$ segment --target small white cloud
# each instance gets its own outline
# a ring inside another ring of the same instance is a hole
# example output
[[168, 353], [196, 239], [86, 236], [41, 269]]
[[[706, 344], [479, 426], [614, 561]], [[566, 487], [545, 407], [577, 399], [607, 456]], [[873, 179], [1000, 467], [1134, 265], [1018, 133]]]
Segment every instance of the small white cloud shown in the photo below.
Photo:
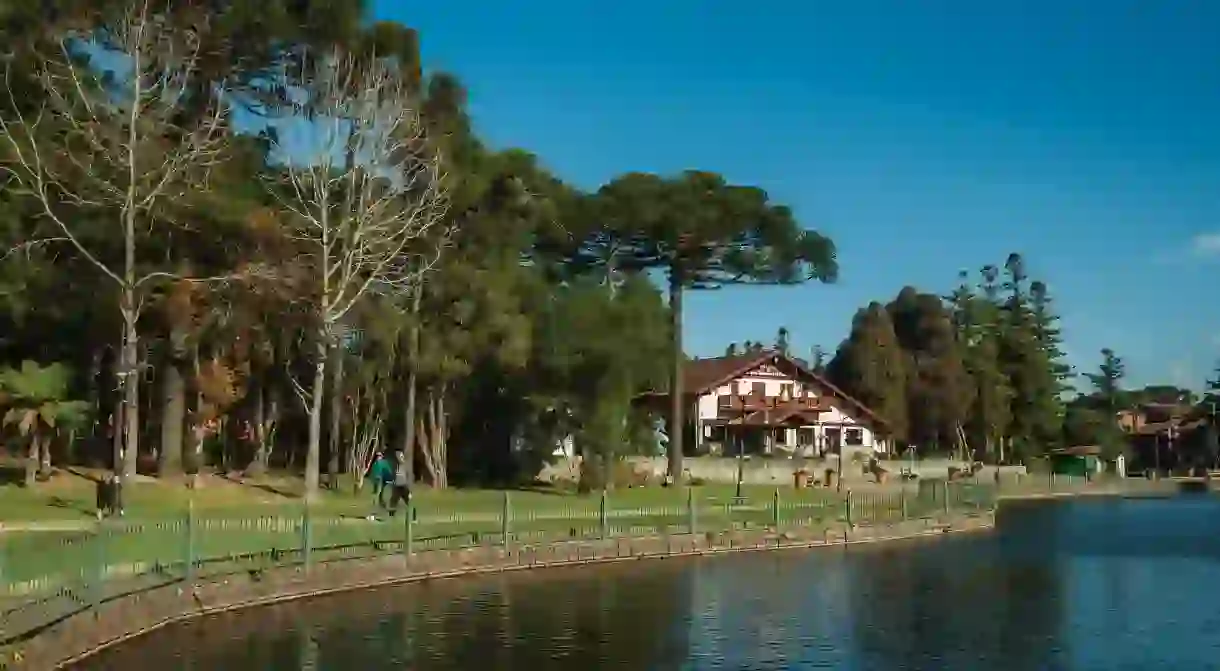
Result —
[[1220, 257], [1220, 232], [1213, 232], [1198, 234], [1192, 238], [1191, 246], [1194, 253], [1201, 256], [1210, 257]]

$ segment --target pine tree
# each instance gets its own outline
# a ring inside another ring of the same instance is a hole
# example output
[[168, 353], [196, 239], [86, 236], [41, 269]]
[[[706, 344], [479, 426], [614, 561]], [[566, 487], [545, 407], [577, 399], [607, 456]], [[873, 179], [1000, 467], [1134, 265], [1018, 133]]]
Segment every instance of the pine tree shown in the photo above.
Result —
[[856, 313], [849, 336], [839, 347], [826, 369], [826, 374], [834, 384], [875, 411], [888, 422], [891, 438], [898, 442], [906, 440], [908, 433], [908, 411], [906, 371], [903, 352], [888, 312], [878, 303], [874, 302]]
[[887, 307], [900, 344], [906, 355], [908, 411], [910, 418], [910, 440], [933, 449], [959, 445], [960, 432], [965, 424], [974, 395], [973, 383], [965, 368], [955, 332], [952, 316], [939, 296], [919, 292], [911, 287], [905, 287]]
[[775, 341], [775, 350], [783, 355], [788, 356], [790, 351], [789, 332], [786, 327], [781, 326], [778, 330]]
[[1013, 447], [1022, 457], [1042, 454], [1061, 440], [1065, 408], [1061, 396], [1069, 370], [1062, 364], [1057, 320], [1050, 308], [1051, 302], [1044, 283], [1030, 281], [1021, 255], [1013, 253], [1005, 261], [1003, 289], [1006, 293], [1002, 307], [1003, 325], [1000, 352], [1004, 370], [1013, 390], [1011, 406]]
[[997, 463], [1004, 461], [1004, 438], [1010, 423], [1010, 405], [1012, 393], [999, 361], [1000, 312], [995, 300], [995, 268], [989, 267], [982, 270], [982, 285], [977, 289], [971, 286], [969, 273], [965, 271], [959, 273], [960, 284], [949, 298], [953, 311], [953, 320], [966, 369], [970, 376], [975, 393], [965, 426], [971, 444], [980, 458], [984, 456]]
[[1112, 413], [1117, 411], [1120, 404], [1120, 397], [1122, 393], [1121, 383], [1125, 375], [1125, 363], [1111, 348], [1103, 348], [1101, 352], [1102, 360], [1097, 373], [1085, 373], [1094, 388], [1098, 400], [1103, 407]]
[[811, 350], [811, 354], [810, 365], [813, 372], [819, 375], [825, 375], [827, 371], [827, 366], [828, 358], [825, 349], [819, 345], [814, 345]]

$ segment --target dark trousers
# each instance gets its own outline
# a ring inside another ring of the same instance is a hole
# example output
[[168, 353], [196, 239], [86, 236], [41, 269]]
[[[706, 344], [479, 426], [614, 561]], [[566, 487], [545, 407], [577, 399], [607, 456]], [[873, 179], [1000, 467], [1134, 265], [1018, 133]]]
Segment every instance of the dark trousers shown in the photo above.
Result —
[[103, 480], [97, 484], [97, 497], [96, 504], [98, 515], [112, 515], [117, 514], [122, 515], [123, 511], [122, 492], [122, 483], [117, 481], [107, 480]]
[[376, 481], [373, 485], [374, 498], [378, 507], [383, 509], [386, 508], [386, 497], [390, 487], [389, 483], [382, 481]]
[[409, 507], [411, 494], [408, 486], [395, 484], [391, 488], [390, 500], [388, 509], [391, 516], [395, 514], [400, 500]]

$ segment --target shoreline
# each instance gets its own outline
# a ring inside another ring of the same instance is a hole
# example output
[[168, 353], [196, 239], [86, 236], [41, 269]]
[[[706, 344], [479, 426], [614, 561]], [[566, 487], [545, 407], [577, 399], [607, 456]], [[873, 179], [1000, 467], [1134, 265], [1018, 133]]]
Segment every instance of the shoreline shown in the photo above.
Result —
[[600, 565], [633, 561], [696, 558], [730, 553], [852, 547], [889, 542], [923, 540], [994, 529], [994, 512], [974, 515], [954, 514], [944, 517], [851, 527], [839, 523], [822, 528], [799, 528], [781, 531], [761, 530], [583, 540], [419, 552], [406, 559], [402, 554], [319, 564], [306, 571], [301, 567], [282, 567], [197, 581], [193, 586], [178, 582], [111, 599], [97, 608], [72, 614], [25, 641], [12, 644], [0, 654], [0, 670], [65, 669], [103, 650], [132, 641], [161, 628], [223, 613], [334, 594], [498, 572]]

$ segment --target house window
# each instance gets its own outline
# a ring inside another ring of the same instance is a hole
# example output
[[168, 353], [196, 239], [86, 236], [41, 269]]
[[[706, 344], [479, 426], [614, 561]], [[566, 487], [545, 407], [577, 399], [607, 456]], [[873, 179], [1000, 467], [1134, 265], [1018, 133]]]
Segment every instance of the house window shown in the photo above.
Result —
[[856, 428], [844, 429], [844, 443], [849, 446], [861, 446], [863, 443], [863, 430]]
[[718, 396], [718, 406], [721, 408], [726, 408], [730, 406], [732, 397], [728, 394], [722, 394]]
[[780, 393], [781, 397], [785, 400], [789, 400], [794, 398], [794, 384], [782, 384]]
[[757, 396], [765, 396], [765, 382], [753, 382], [751, 389], [751, 394]]

